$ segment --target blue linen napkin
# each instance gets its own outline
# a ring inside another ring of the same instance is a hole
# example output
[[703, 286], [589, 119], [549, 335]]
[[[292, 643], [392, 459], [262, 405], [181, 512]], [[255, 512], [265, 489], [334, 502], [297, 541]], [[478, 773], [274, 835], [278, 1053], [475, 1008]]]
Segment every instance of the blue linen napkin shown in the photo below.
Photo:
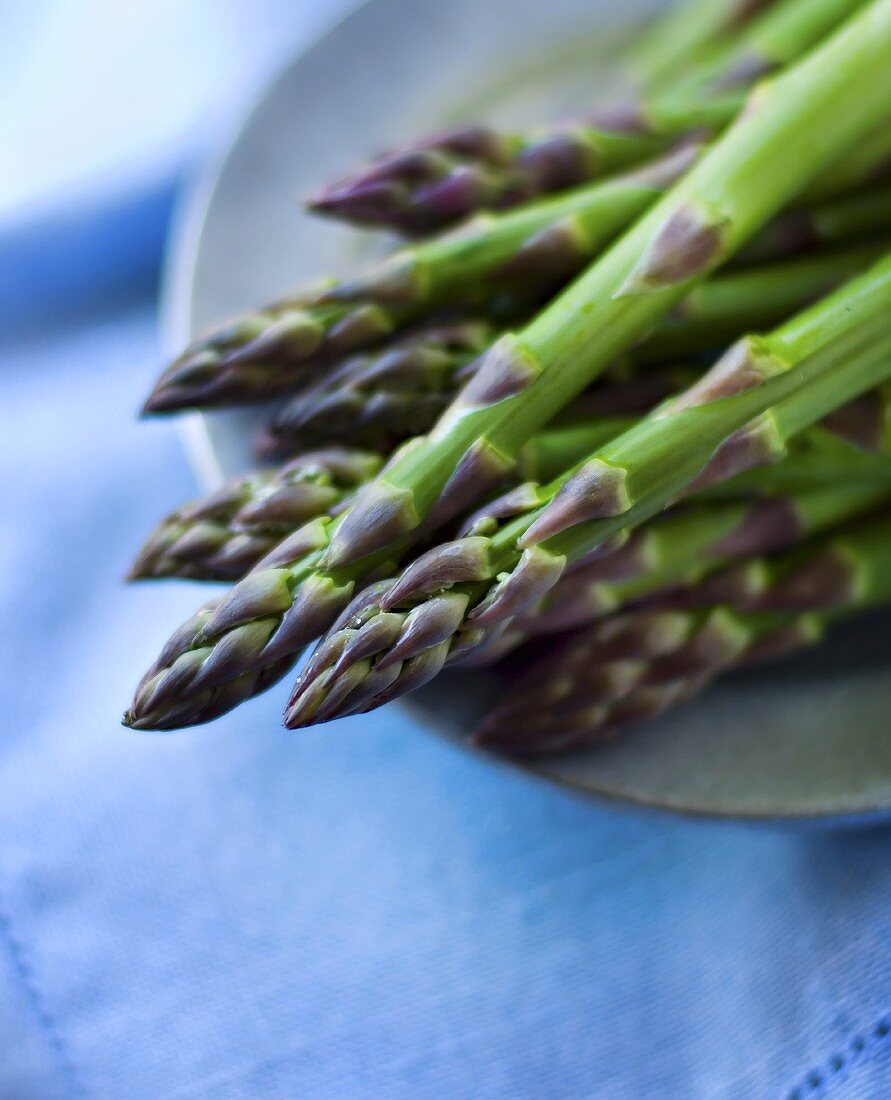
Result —
[[[204, 595], [196, 585], [124, 586], [119, 581], [141, 536], [163, 511], [195, 491], [172, 426], [134, 423], [133, 414], [159, 364], [155, 276], [174, 187], [196, 150], [195, 132], [215, 130], [280, 55], [335, 12], [333, 5], [193, 1], [147, 6], [130, 25], [109, 0], [74, 0], [18, 7], [0, 38], [6, 94], [35, 81], [33, 64], [48, 82], [27, 121], [47, 138], [14, 186], [0, 187], [0, 383], [3, 387], [3, 523], [0, 532], [0, 677], [0, 1100], [209, 1098], [215, 1100], [446, 1098], [834, 1097], [869, 1100], [891, 1095], [891, 871], [888, 833], [799, 834], [621, 815], [600, 810], [438, 742], [394, 709], [293, 736], [280, 731], [280, 692], [259, 699], [211, 727], [167, 736], [129, 734], [117, 722], [132, 685], [167, 633]], [[130, 72], [145, 94], [72, 143], [55, 111], [92, 118], [96, 103], [116, 94]], [[259, 26], [267, 44], [247, 53], [241, 91], [231, 91], [231, 59]], [[192, 64], [202, 69], [178, 96], [159, 96], [147, 69], [179, 81]], [[2, 139], [25, 131], [7, 94], [0, 108]], [[110, 73], [102, 61], [119, 53], [129, 63]]]

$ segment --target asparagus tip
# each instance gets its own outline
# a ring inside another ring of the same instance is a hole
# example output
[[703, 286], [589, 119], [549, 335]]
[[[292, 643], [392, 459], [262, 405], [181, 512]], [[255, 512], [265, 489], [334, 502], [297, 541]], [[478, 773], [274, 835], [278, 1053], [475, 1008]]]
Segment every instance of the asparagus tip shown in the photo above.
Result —
[[153, 416], [166, 414], [182, 410], [184, 403], [181, 396], [176, 387], [168, 386], [162, 378], [156, 385], [145, 399], [137, 414], [139, 419], [145, 419]]

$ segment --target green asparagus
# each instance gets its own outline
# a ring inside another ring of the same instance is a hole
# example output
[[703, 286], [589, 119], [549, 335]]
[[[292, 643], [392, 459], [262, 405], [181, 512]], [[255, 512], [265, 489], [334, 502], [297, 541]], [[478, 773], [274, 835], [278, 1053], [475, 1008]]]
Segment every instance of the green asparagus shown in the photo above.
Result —
[[521, 286], [534, 303], [556, 282], [576, 272], [683, 175], [699, 154], [699, 147], [691, 143], [641, 170], [502, 215], [490, 216], [445, 237], [400, 250], [358, 278], [283, 300], [199, 337], [163, 373], [146, 402], [145, 412], [162, 413], [197, 406], [213, 406], [263, 401], [308, 382], [347, 355], [375, 346], [441, 308], [475, 306], [482, 309], [501, 288]]
[[286, 725], [295, 727], [376, 706], [427, 681], [448, 661], [453, 663], [494, 640], [550, 591], [569, 565], [629, 537], [629, 532], [685, 492], [781, 457], [788, 440], [835, 408], [891, 376], [891, 257], [768, 337], [741, 341], [696, 385], [605, 446], [571, 473], [544, 487], [526, 486], [522, 499], [512, 499], [518, 518], [498, 525], [509, 513], [498, 500], [458, 540], [437, 546], [416, 559], [397, 579], [370, 586], [349, 605], [301, 675], [286, 714]]
[[739, 568], [722, 569], [732, 560], [773, 553], [869, 511], [891, 500], [891, 465], [886, 465], [885, 480], [875, 478], [864, 482], [848, 479], [843, 465], [836, 470], [839, 481], [824, 487], [811, 487], [753, 501], [697, 502], [643, 525], [618, 549], [566, 573], [538, 604], [520, 615], [510, 627], [470, 654], [467, 664], [492, 664], [531, 638], [581, 628], [647, 597], [652, 604], [654, 594], [692, 591], [709, 598], [711, 603], [725, 603], [745, 596], [760, 579], [759, 569], [746, 560]]
[[[672, 191], [521, 334], [498, 343], [462, 395], [427, 438], [406, 446], [343, 518], [316, 522], [292, 536], [212, 610], [202, 610], [175, 634], [141, 684], [125, 722], [140, 728], [170, 727], [208, 720], [272, 683], [348, 603], [357, 583], [393, 561], [417, 538], [423, 517], [437, 518], [434, 507], [450, 479], [451, 485], [438, 511], [455, 513], [501, 478], [523, 443], [710, 272], [744, 243], [813, 176], [876, 127], [887, 109], [891, 75], [886, 62], [891, 43], [891, 0], [877, 0], [800, 63], [760, 90], [738, 121]], [[880, 380], [863, 381], [863, 390]]]
[[546, 133], [508, 134], [481, 127], [467, 127], [433, 136], [378, 160], [322, 191], [308, 202], [311, 210], [362, 224], [387, 226], [405, 234], [429, 233], [481, 209], [498, 209], [595, 178], [645, 159], [678, 135], [697, 129], [720, 130], [733, 120], [743, 101], [742, 91], [755, 80], [799, 58], [863, 4], [863, 0], [782, 0], [752, 22], [739, 38], [718, 49], [710, 64], [692, 67], [686, 78], [644, 97], [641, 102], [595, 112], [579, 122]]
[[657, 715], [698, 693], [726, 668], [792, 651], [817, 640], [832, 620], [891, 600], [891, 522], [887, 516], [861, 524], [778, 558], [750, 562], [749, 575], [759, 577], [754, 591], [744, 598], [733, 588], [731, 604], [714, 606], [716, 593], [710, 583], [689, 586], [686, 608], [644, 609], [607, 619], [579, 633], [556, 640], [549, 651], [524, 670], [484, 720], [474, 738], [480, 744], [510, 752], [536, 754], [590, 747], [610, 738], [624, 726]]
[[[388, 447], [429, 429], [459, 389], [475, 371], [479, 353], [496, 339], [494, 329], [483, 322], [458, 321], [418, 330], [379, 353], [371, 353], [349, 360], [331, 377], [295, 395], [273, 415], [261, 447], [265, 456], [280, 457], [300, 448], [346, 439], [357, 446]], [[882, 251], [879, 245], [836, 250], [717, 275], [696, 288], [629, 356], [634, 363], [668, 362], [724, 345], [740, 333], [774, 324], [826, 293], [863, 268]], [[662, 389], [657, 378], [655, 391]]]

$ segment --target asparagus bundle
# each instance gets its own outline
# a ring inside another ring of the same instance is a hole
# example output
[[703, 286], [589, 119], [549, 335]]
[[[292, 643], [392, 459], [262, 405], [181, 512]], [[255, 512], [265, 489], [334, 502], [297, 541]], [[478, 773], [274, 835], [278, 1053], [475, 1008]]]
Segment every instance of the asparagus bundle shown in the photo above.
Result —
[[[428, 429], [476, 370], [479, 352], [495, 341], [495, 331], [484, 323], [464, 320], [420, 329], [382, 351], [348, 360], [333, 376], [297, 394], [275, 413], [260, 446], [263, 455], [279, 457], [302, 447], [322, 445], [345, 437], [358, 446], [385, 447]], [[863, 269], [880, 251], [880, 247], [863, 245], [717, 275], [699, 286], [629, 355], [632, 361], [643, 365], [694, 355], [727, 343], [741, 332], [777, 323]], [[891, 229], [891, 192], [886, 203], [876, 205]]]
[[[795, 489], [753, 501], [737, 500], [694, 504], [642, 525], [621, 548], [566, 572], [539, 603], [519, 615], [509, 628], [472, 652], [464, 663], [476, 666], [499, 660], [530, 638], [577, 629], [639, 603], [677, 606], [689, 592], [711, 596], [713, 603], [731, 602], [750, 591], [759, 571], [747, 560], [738, 568], [728, 565], [733, 561], [776, 552], [877, 507], [891, 498], [891, 467], [885, 461], [883, 475], [860, 482], [853, 478], [821, 487]], [[843, 479], [847, 472], [843, 464], [835, 472]]]
[[[179, 578], [204, 581], [237, 580], [304, 522], [319, 515], [336, 515], [360, 485], [378, 472], [386, 460], [386, 453], [334, 447], [297, 456], [277, 470], [265, 470], [232, 479], [212, 494], [179, 507], [161, 521], [142, 546], [129, 575], [131, 579]], [[824, 418], [829, 430], [814, 429], [797, 442], [792, 455], [776, 467], [757, 471], [757, 478], [741, 475], [702, 493], [720, 501], [805, 492], [828, 484], [831, 497], [836, 479], [866, 487], [884, 484], [891, 476], [891, 444], [886, 426], [891, 404], [887, 396], [875, 392]], [[681, 388], [675, 383], [680, 372], [650, 372], [643, 381], [612, 385], [588, 396], [567, 423], [551, 427], [527, 443], [520, 453], [512, 481], [548, 480], [584, 456], [599, 441], [606, 441], [632, 425], [626, 414], [647, 410], [659, 400]], [[640, 560], [652, 561], [648, 552]], [[579, 593], [581, 607], [586, 599]]]
[[[543, 487], [532, 485], [483, 511], [463, 538], [435, 547], [415, 560], [397, 579], [372, 585], [355, 599], [321, 643], [299, 679], [286, 713], [286, 725], [295, 727], [378, 706], [432, 678], [445, 663], [461, 660], [484, 643], [488, 647], [557, 583], [568, 565], [628, 538], [629, 531], [690, 489], [782, 456], [787, 440], [838, 406], [891, 376], [891, 255], [869, 272], [767, 337], [750, 338], [731, 349], [699, 383], [602, 448], [572, 472]], [[497, 523], [512, 511], [520, 514], [508, 523]]]
[[[206, 407], [265, 401], [331, 372], [343, 358], [378, 345], [427, 318], [438, 309], [461, 307], [515, 316], [531, 309], [576, 273], [679, 178], [697, 156], [698, 147], [691, 143], [638, 171], [474, 223], [459, 232], [396, 253], [357, 279], [281, 300], [199, 337], [165, 370], [145, 403], [145, 412], [164, 413], [197, 406]], [[806, 228], [786, 229], [788, 237], [801, 236], [810, 225], [810, 235], [831, 243], [840, 239], [843, 228], [873, 233], [888, 226], [887, 191], [845, 210], [806, 209], [795, 216]], [[876, 155], [871, 147], [865, 164], [857, 163], [855, 175], [837, 181], [840, 192], [868, 177]], [[760, 248], [763, 253], [776, 252], [781, 229], [770, 227]]]
[[[799, 65], [761, 90], [743, 117], [660, 202], [518, 335], [503, 337], [486, 356], [471, 381], [425, 439], [402, 451], [334, 529], [326, 561], [338, 570], [389, 548], [409, 535], [435, 507], [438, 518], [486, 491], [502, 461], [685, 297], [762, 226], [808, 177], [846, 146], [857, 144], [851, 130], [864, 135], [885, 114], [891, 83], [884, 50], [891, 42], [891, 4], [880, 0]], [[870, 74], [875, 77], [867, 92], [860, 80]]]
[[891, 600], [891, 520], [886, 515], [827, 537], [775, 559], [758, 559], [748, 565], [749, 591], [734, 586], [731, 603], [716, 605], [713, 584], [692, 585], [685, 591], [684, 609], [644, 609], [607, 619], [575, 634], [556, 639], [548, 651], [510, 682], [509, 690], [485, 718], [474, 738], [478, 743], [516, 753], [534, 754], [576, 749], [602, 742], [630, 723], [658, 714], [697, 694], [725, 669], [795, 650], [818, 639], [830, 621]]
[[144, 680], [126, 720], [139, 728], [168, 727], [206, 720], [265, 687], [291, 665], [302, 647], [329, 624], [349, 600], [358, 581], [367, 581], [448, 514], [454, 514], [502, 478], [522, 444], [721, 262], [731, 255], [824, 166], [872, 132], [885, 113], [891, 82], [886, 60], [891, 41], [891, 1], [877, 0], [801, 63], [758, 92], [749, 109], [663, 200], [518, 336], [499, 340], [463, 393], [428, 436], [405, 447], [339, 519], [314, 522], [291, 537], [230, 593], [213, 612], [204, 611], [178, 631]]
[[[144, 543], [131, 569], [130, 579], [175, 578], [208, 581], [239, 579], [287, 537], [313, 518], [337, 515], [361, 485], [370, 480], [385, 464], [387, 453], [334, 447], [299, 455], [277, 469], [260, 471], [233, 479], [209, 495], [181, 506], [162, 520]], [[587, 419], [549, 429], [528, 442], [518, 456], [512, 480], [548, 480], [602, 442], [630, 426], [630, 419], [615, 418]]]
[[404, 234], [426, 234], [483, 209], [503, 208], [625, 168], [651, 156], [673, 138], [696, 129], [719, 130], [732, 121], [742, 102], [740, 89], [799, 57], [859, 7], [863, 0], [784, 0], [755, 20], [739, 39], [718, 50], [714, 58], [675, 87], [649, 95], [640, 102], [592, 113], [589, 117], [545, 133], [511, 134], [475, 126], [456, 129], [428, 137], [381, 159], [326, 188], [308, 201], [310, 210], [365, 225], [386, 226]]
[[[780, 464], [740, 474], [694, 495], [686, 506], [679, 506], [639, 527], [619, 547], [569, 569], [546, 595], [492, 641], [475, 649], [463, 663], [487, 664], [501, 658], [529, 638], [579, 627], [648, 596], [697, 582], [696, 592], [705, 591], [704, 577], [712, 575], [711, 588], [733, 598], [737, 584], [749, 592], [748, 565], [738, 571], [717, 572], [728, 560], [774, 551], [845, 521], [884, 501], [891, 490], [891, 396], [874, 389], [823, 420], [836, 429], [813, 428], [791, 441], [790, 453]], [[465, 521], [465, 533], [497, 509], [490, 505]], [[519, 492], [520, 503], [529, 491]]]
[[483, 311], [506, 289], [520, 287], [533, 304], [557, 281], [577, 271], [681, 177], [700, 152], [697, 145], [689, 144], [637, 171], [468, 226], [460, 232], [399, 250], [358, 278], [285, 299], [243, 317], [196, 340], [163, 373], [146, 402], [145, 412], [160, 413], [196, 406], [205, 407], [263, 401], [306, 383], [347, 355], [373, 347], [441, 308], [473, 306]]

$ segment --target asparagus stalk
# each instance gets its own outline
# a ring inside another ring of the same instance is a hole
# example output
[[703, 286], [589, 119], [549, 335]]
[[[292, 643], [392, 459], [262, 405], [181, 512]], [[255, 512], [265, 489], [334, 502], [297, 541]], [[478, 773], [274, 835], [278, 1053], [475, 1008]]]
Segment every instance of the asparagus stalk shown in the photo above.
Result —
[[212, 611], [204, 610], [175, 633], [141, 684], [124, 722], [139, 728], [166, 728], [209, 720], [270, 685], [347, 605], [358, 581], [370, 579], [417, 539], [422, 518], [435, 522], [434, 506], [451, 480], [438, 514], [458, 511], [500, 479], [521, 445], [719, 264], [751, 237], [806, 181], [877, 125], [886, 108], [891, 78], [886, 62], [891, 43], [891, 0], [877, 0], [804, 61], [758, 92], [749, 109], [684, 180], [521, 334], [498, 342], [475, 377], [428, 437], [405, 446], [345, 516], [312, 524], [285, 541]]
[[891, 185], [886, 184], [845, 194], [824, 203], [796, 208], [785, 213], [765, 228], [740, 254], [740, 259], [749, 262], [796, 254], [821, 245], [850, 242], [888, 232], [891, 228]]
[[482, 209], [499, 209], [636, 164], [665, 146], [667, 140], [695, 129], [719, 130], [732, 121], [742, 103], [740, 88], [800, 57], [860, 6], [864, 0], [785, 0], [756, 20], [732, 47], [721, 51], [704, 73], [696, 69], [679, 93], [673, 90], [647, 96], [640, 104], [596, 112], [581, 122], [544, 133], [510, 134], [474, 126], [437, 134], [377, 160], [310, 198], [308, 208], [317, 213], [344, 218], [358, 224], [387, 226], [405, 234], [426, 234]]
[[811, 203], [825, 201], [837, 198], [852, 190], [887, 181], [891, 176], [891, 125], [886, 117], [855, 149], [847, 151], [845, 155], [833, 161], [803, 188], [800, 197], [802, 201]]
[[145, 412], [163, 413], [196, 406], [213, 406], [264, 401], [301, 385], [344, 356], [376, 346], [439, 308], [474, 305], [483, 308], [499, 288], [523, 286], [533, 297], [577, 271], [682, 176], [699, 154], [699, 147], [691, 143], [638, 171], [505, 214], [486, 218], [451, 235], [400, 250], [358, 278], [277, 302], [198, 338], [163, 373], [146, 402]]
[[710, 89], [718, 91], [751, 84], [755, 80], [770, 74], [796, 60], [838, 27], [844, 21], [864, 6], [864, 0], [779, 0], [749, 24], [743, 34], [731, 39], [728, 46], [717, 50], [711, 62], [695, 67], [691, 76], [673, 82], [673, 88], [679, 90], [681, 106], [692, 96], [700, 95]]
[[888, 241], [886, 237], [881, 243], [840, 249], [829, 249], [814, 254], [717, 274], [691, 291], [652, 333], [630, 353], [632, 361], [643, 365], [674, 360], [725, 346], [743, 333], [762, 329], [778, 324], [814, 301], [824, 296], [867, 267], [886, 251]]
[[730, 562], [776, 552], [863, 514], [888, 501], [891, 491], [891, 467], [886, 468], [887, 480], [849, 481], [842, 466], [836, 482], [824, 487], [812, 487], [754, 501], [700, 502], [640, 526], [621, 548], [567, 572], [539, 604], [520, 615], [510, 629], [497, 636], [489, 649], [484, 644], [470, 656], [473, 666], [498, 660], [530, 638], [581, 628], [645, 599], [648, 605], [692, 606], [681, 602], [693, 594], [700, 603], [734, 603], [749, 596], [760, 581], [760, 570], [748, 560], [737, 568]]
[[891, 408], [887, 386], [879, 386], [874, 391], [862, 395], [824, 417], [821, 426], [812, 428], [792, 440], [788, 456], [777, 465], [766, 468], [756, 468], [720, 483], [701, 489], [696, 495], [698, 499], [728, 499], [728, 494], [739, 497], [794, 491], [829, 484], [843, 471], [846, 478], [859, 483], [885, 481], [891, 450]]
[[[612, 637], [596, 644], [584, 631], [572, 641], [552, 646], [543, 661], [534, 663], [529, 673], [546, 687], [522, 719], [508, 702], [495, 706], [476, 732], [472, 741], [483, 747], [521, 755], [539, 755], [589, 748], [608, 741], [623, 727], [657, 717], [700, 693], [717, 675], [729, 668], [754, 662], [762, 651], [776, 657], [815, 643], [823, 636], [824, 617], [810, 612], [797, 615], [746, 614], [722, 607], [705, 611], [632, 613], [607, 622]], [[529, 705], [528, 694], [518, 689], [518, 695]], [[627, 651], [641, 656], [619, 656]]]
[[405, 236], [421, 236], [442, 230], [479, 211], [504, 209], [623, 170], [664, 151], [668, 139], [641, 127], [635, 110], [613, 118], [601, 113], [537, 133], [506, 133], [475, 124], [445, 130], [383, 156], [308, 198], [307, 207], [312, 213], [346, 220], [356, 225], [387, 228]]
[[[302, 523], [322, 514], [336, 515], [359, 486], [383, 467], [387, 453], [340, 448], [298, 455], [278, 470], [264, 470], [233, 479], [216, 492], [177, 508], [158, 525], [144, 544], [130, 572], [130, 579], [174, 578], [204, 581], [238, 580]], [[752, 498], [824, 491], [833, 500], [839, 478], [856, 492], [882, 486], [891, 480], [891, 438], [888, 396], [876, 392], [825, 419], [830, 429], [813, 428], [797, 441], [793, 454], [775, 467], [742, 475], [698, 494], [724, 505], [750, 504]], [[588, 394], [571, 416], [535, 437], [521, 449], [513, 481], [548, 481], [588, 453], [594, 444], [612, 438], [631, 426], [630, 412], [648, 409], [678, 389], [674, 372], [651, 372], [644, 378]], [[571, 576], [578, 583], [578, 571]]]
[[773, 0], [689, 0], [670, 6], [665, 15], [657, 19], [648, 27], [631, 48], [628, 61], [630, 69], [643, 86], [654, 86], [683, 71], [690, 58], [698, 56], [698, 51], [719, 46], [732, 34], [748, 22]]
[[690, 586], [686, 610], [643, 609], [597, 623], [578, 634], [561, 639], [518, 678], [484, 720], [474, 739], [480, 744], [510, 752], [536, 754], [589, 747], [605, 741], [628, 724], [659, 714], [703, 690], [715, 677], [729, 667], [781, 655], [818, 640], [831, 620], [891, 600], [891, 522], [886, 515], [772, 560], [753, 560], [747, 572], [759, 580], [754, 594], [730, 605], [713, 607], [710, 583]]
[[[419, 330], [378, 354], [370, 353], [346, 362], [334, 376], [296, 394], [274, 414], [261, 445], [261, 454], [277, 457], [304, 448], [347, 439], [354, 445], [382, 448], [429, 429], [477, 367], [479, 353], [495, 339], [494, 329], [484, 322], [460, 321]], [[716, 276], [697, 287], [632, 355], [634, 362], [670, 361], [726, 344], [740, 333], [777, 323], [863, 269], [881, 250], [875, 246], [864, 246], [814, 255]], [[668, 395], [659, 377], [654, 390]]]
[[[357, 596], [319, 646], [298, 681], [285, 716], [286, 725], [293, 728], [375, 707], [427, 681], [446, 663], [464, 659], [484, 643], [488, 648], [555, 585], [568, 566], [604, 549], [686, 491], [781, 456], [788, 440], [841, 404], [891, 376], [891, 256], [867, 274], [766, 338], [748, 339], [729, 352], [701, 382], [604, 447], [570, 475], [544, 487], [528, 485], [506, 503], [497, 501], [461, 538], [423, 553], [395, 580], [373, 585]], [[513, 507], [518, 518], [497, 526]]]

